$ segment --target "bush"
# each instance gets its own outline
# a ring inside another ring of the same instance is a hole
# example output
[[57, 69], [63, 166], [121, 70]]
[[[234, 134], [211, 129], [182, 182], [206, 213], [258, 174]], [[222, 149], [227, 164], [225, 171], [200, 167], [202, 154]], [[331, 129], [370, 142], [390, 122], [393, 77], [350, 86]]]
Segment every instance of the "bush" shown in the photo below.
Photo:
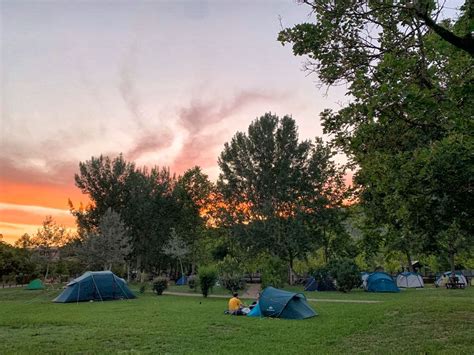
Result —
[[143, 284], [140, 284], [139, 291], [140, 294], [144, 294], [146, 290], [147, 286], [144, 282]]
[[360, 271], [357, 265], [353, 260], [349, 259], [341, 259], [339, 260], [334, 260], [328, 265], [328, 269], [331, 275], [336, 281], [337, 285], [337, 289], [342, 292], [349, 292], [351, 289], [360, 287], [361, 281]]
[[153, 280], [153, 291], [157, 293], [157, 295], [162, 295], [163, 291], [168, 288], [168, 281], [166, 278], [162, 277], [158, 277]]
[[208, 296], [209, 292], [215, 284], [217, 280], [218, 273], [216, 267], [214, 266], [201, 266], [198, 271], [199, 282], [202, 293], [204, 297]]
[[269, 257], [262, 266], [261, 274], [262, 288], [267, 288], [265, 287], [272, 286], [278, 288], [283, 287], [285, 283], [287, 272], [287, 268], [285, 263], [280, 259], [276, 257]]
[[241, 266], [239, 262], [234, 258], [229, 255], [227, 255], [222, 261], [218, 263], [219, 273], [219, 278], [221, 285], [232, 293], [234, 293], [245, 288], [245, 282], [243, 279], [243, 271]]

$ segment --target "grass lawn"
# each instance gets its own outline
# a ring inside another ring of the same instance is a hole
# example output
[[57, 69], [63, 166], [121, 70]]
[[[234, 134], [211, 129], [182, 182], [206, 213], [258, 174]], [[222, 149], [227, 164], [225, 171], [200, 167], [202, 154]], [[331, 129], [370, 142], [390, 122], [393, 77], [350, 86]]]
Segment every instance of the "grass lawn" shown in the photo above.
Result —
[[369, 304], [310, 302], [320, 315], [304, 321], [234, 317], [222, 314], [227, 305], [225, 299], [166, 296], [158, 297], [149, 292], [135, 300], [63, 304], [55, 304], [50, 302], [60, 291], [27, 291], [23, 289], [0, 289], [0, 353], [204, 353], [208, 354], [219, 353], [378, 353], [474, 353], [474, 286], [464, 290], [428, 289], [403, 291], [399, 294], [370, 294], [360, 291], [343, 294], [334, 292], [308, 293], [311, 298], [362, 299], [381, 300], [383, 303]]

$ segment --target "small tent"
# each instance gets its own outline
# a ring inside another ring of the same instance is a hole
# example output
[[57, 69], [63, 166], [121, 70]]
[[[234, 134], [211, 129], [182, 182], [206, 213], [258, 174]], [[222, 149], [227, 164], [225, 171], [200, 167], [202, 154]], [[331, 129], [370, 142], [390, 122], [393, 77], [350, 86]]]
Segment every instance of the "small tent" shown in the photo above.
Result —
[[33, 279], [28, 285], [26, 289], [27, 290], [39, 290], [44, 289], [44, 286], [41, 280], [39, 279]]
[[176, 281], [176, 285], [180, 286], [185, 285], [188, 283], [188, 278], [184, 275], [183, 275]]
[[[452, 272], [451, 271], [447, 271], [440, 275], [435, 282], [435, 286], [438, 287], [444, 287], [449, 280], [450, 277]], [[462, 283], [466, 286], [468, 286], [468, 283], [466, 277], [460, 271], [456, 271], [455, 274], [458, 280], [458, 282]]]
[[110, 271], [101, 271], [99, 272], [88, 272], [68, 283], [66, 289], [57, 297], [52, 301], [57, 303], [77, 302], [95, 300], [102, 301], [120, 299], [131, 299], [136, 297], [129, 289], [125, 280], [117, 276]]
[[424, 284], [422, 276], [416, 273], [410, 272], [402, 272], [397, 276], [396, 283], [399, 288], [423, 288]]
[[367, 279], [366, 286], [366, 291], [373, 292], [399, 292], [400, 290], [396, 285], [393, 279], [389, 274], [382, 272], [374, 272], [369, 275]]
[[317, 289], [317, 283], [314, 277], [309, 277], [306, 282], [304, 287], [304, 291], [316, 291]]
[[304, 288], [304, 291], [335, 291], [336, 289], [334, 282], [331, 278], [328, 278], [322, 279], [318, 282], [314, 277], [310, 277], [307, 281]]
[[304, 295], [277, 289], [272, 287], [268, 287], [261, 293], [258, 304], [249, 314], [251, 316], [258, 316], [291, 319], [303, 319], [312, 317], [318, 315], [308, 304]]

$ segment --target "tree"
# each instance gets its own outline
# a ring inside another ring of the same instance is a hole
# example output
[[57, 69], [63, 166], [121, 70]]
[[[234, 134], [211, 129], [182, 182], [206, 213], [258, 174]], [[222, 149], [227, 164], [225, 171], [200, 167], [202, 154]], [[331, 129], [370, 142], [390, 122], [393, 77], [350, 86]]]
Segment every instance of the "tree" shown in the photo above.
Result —
[[226, 143], [218, 161], [221, 171], [218, 183], [218, 187], [222, 196], [226, 217], [223, 224], [231, 228], [232, 232], [249, 251], [255, 255], [270, 248], [270, 253], [288, 262], [290, 281], [292, 281], [293, 263], [295, 259], [303, 255], [314, 247], [317, 236], [322, 230], [322, 223], [314, 224], [315, 220], [323, 220], [326, 210], [340, 205], [343, 187], [333, 183], [342, 179], [342, 171], [331, 162], [332, 155], [318, 138], [314, 144], [310, 141], [299, 142], [295, 121], [289, 116], [281, 118], [268, 113], [254, 121], [248, 128], [248, 134], [238, 132], [232, 139], [230, 143]]
[[189, 247], [191, 256], [191, 274], [195, 273], [199, 249], [199, 240], [205, 232], [206, 224], [209, 220], [209, 215], [208, 211], [210, 208], [212, 194], [214, 193], [215, 187], [209, 180], [207, 175], [202, 172], [200, 168], [198, 166], [187, 170], [183, 175], [179, 177], [173, 192], [178, 204], [180, 211], [180, 217], [176, 227], [186, 243]]
[[189, 252], [189, 250], [185, 243], [179, 236], [174, 228], [171, 228], [170, 238], [166, 244], [164, 245], [163, 250], [164, 254], [168, 255], [172, 257], [177, 258], [180, 265], [181, 271], [181, 275], [184, 276], [184, 272], [182, 260]]
[[14, 245], [17, 247], [25, 249], [30, 247], [31, 245], [31, 238], [29, 234], [28, 233], [24, 233], [19, 239], [15, 241]]
[[[431, 252], [446, 249], [442, 238], [455, 229], [460, 240], [471, 232], [468, 223], [457, 223], [453, 214], [440, 212], [440, 206], [454, 206], [461, 221], [472, 220], [473, 214], [472, 207], [458, 202], [457, 192], [447, 187], [453, 176], [463, 176], [472, 163], [466, 159], [452, 166], [438, 164], [438, 174], [446, 178], [427, 180], [436, 156], [436, 147], [463, 137], [464, 147], [459, 150], [468, 157], [472, 156], [472, 140], [474, 129], [471, 119], [474, 115], [472, 37], [470, 26], [473, 16], [472, 2], [466, 1], [456, 22], [447, 20], [437, 24], [432, 18], [443, 9], [433, 1], [393, 2], [363, 1], [358, 2], [315, 0], [307, 3], [313, 11], [315, 22], [298, 25], [280, 32], [279, 39], [283, 44], [292, 43], [294, 55], [307, 55], [309, 59], [306, 69], [317, 74], [323, 85], [347, 84], [351, 102], [337, 112], [326, 110], [321, 114], [325, 133], [332, 135], [332, 144], [348, 155], [351, 167], [357, 167], [355, 178], [359, 201], [364, 210], [365, 218], [382, 240], [381, 245], [391, 245], [406, 254], [409, 260], [411, 253]], [[472, 180], [462, 178], [457, 188], [462, 191], [472, 191]]]
[[11, 277], [22, 274], [32, 276], [34, 269], [34, 265], [31, 260], [31, 251], [23, 248], [14, 247], [0, 240], [0, 276], [2, 279], [7, 276], [11, 275]]
[[174, 226], [179, 218], [179, 208], [173, 193], [176, 182], [175, 176], [170, 173], [169, 169], [155, 167], [151, 169], [143, 168], [138, 168], [132, 163], [126, 161], [121, 155], [115, 158], [103, 157], [93, 157], [88, 161], [80, 163], [80, 173], [75, 175], [76, 184], [82, 192], [88, 195], [92, 203], [86, 207], [75, 208], [70, 204], [72, 214], [76, 217], [80, 236], [98, 234], [100, 220], [109, 208], [119, 214], [130, 238], [131, 249], [130, 258], [136, 262], [136, 270], [141, 271], [145, 270], [150, 271], [158, 269], [164, 265], [162, 247], [169, 237], [170, 228]]
[[87, 235], [83, 241], [83, 255], [86, 259], [89, 265], [100, 265], [105, 270], [111, 270], [113, 264], [124, 264], [127, 257], [130, 252], [130, 248], [129, 239], [126, 228], [121, 219], [120, 215], [109, 208], [100, 219], [98, 229], [94, 232]]
[[86, 208], [81, 208], [75, 209], [70, 200], [70, 205], [71, 213], [76, 217], [79, 229], [84, 229], [88, 231], [98, 227], [100, 220], [105, 214], [110, 207], [115, 211], [121, 211], [126, 203], [126, 184], [130, 177], [135, 171], [135, 165], [125, 161], [122, 155], [112, 159], [106, 156], [101, 155], [97, 158], [93, 157], [88, 161], [79, 163], [79, 174], [75, 174], [75, 183], [82, 193], [87, 194], [93, 203]]
[[30, 240], [30, 245], [39, 256], [45, 261], [46, 265], [45, 280], [47, 280], [51, 263], [59, 254], [59, 248], [65, 244], [70, 240], [70, 236], [65, 227], [57, 224], [51, 216], [47, 216], [43, 222], [42, 226]]

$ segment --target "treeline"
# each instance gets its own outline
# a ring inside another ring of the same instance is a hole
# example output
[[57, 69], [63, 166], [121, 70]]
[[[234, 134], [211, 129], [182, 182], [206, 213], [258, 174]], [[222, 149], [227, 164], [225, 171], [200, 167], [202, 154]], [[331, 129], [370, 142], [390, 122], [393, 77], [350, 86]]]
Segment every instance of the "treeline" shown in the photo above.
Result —
[[[474, 61], [471, 47], [459, 43], [473, 43], [470, 28], [474, 12], [469, 0], [461, 9], [459, 18], [436, 23], [433, 16], [443, 8], [431, 2], [408, 5], [373, 2], [331, 2], [315, 0], [306, 2], [314, 21], [281, 30], [278, 39], [282, 44], [291, 44], [295, 55], [307, 56], [307, 71], [317, 74], [321, 85], [346, 85], [350, 101], [338, 110], [323, 110], [321, 119], [324, 131], [330, 138], [328, 144], [319, 139], [300, 141], [293, 118], [266, 114], [254, 121], [245, 132], [239, 132], [226, 144], [218, 159], [221, 174], [215, 185], [197, 166], [178, 177], [165, 168], [143, 169], [119, 156], [112, 158], [102, 156], [80, 163], [75, 183], [93, 202], [88, 206], [70, 207], [78, 225], [78, 234], [66, 243], [52, 243], [84, 268], [119, 268], [124, 275], [132, 271], [157, 274], [182, 269], [186, 273], [193, 273], [199, 265], [217, 264], [220, 270], [265, 271], [267, 275], [279, 275], [286, 272], [291, 283], [294, 272], [302, 274], [341, 258], [350, 258], [366, 271], [382, 265], [388, 272], [412, 267], [412, 261], [420, 261], [435, 271], [451, 268], [473, 268], [474, 222]], [[31, 239], [36, 250], [43, 250], [44, 270], [48, 274], [51, 246], [34, 235]], [[347, 168], [354, 170], [353, 188], [349, 190], [342, 179]], [[344, 166], [335, 165], [333, 157], [336, 153], [344, 153], [350, 161]]]

